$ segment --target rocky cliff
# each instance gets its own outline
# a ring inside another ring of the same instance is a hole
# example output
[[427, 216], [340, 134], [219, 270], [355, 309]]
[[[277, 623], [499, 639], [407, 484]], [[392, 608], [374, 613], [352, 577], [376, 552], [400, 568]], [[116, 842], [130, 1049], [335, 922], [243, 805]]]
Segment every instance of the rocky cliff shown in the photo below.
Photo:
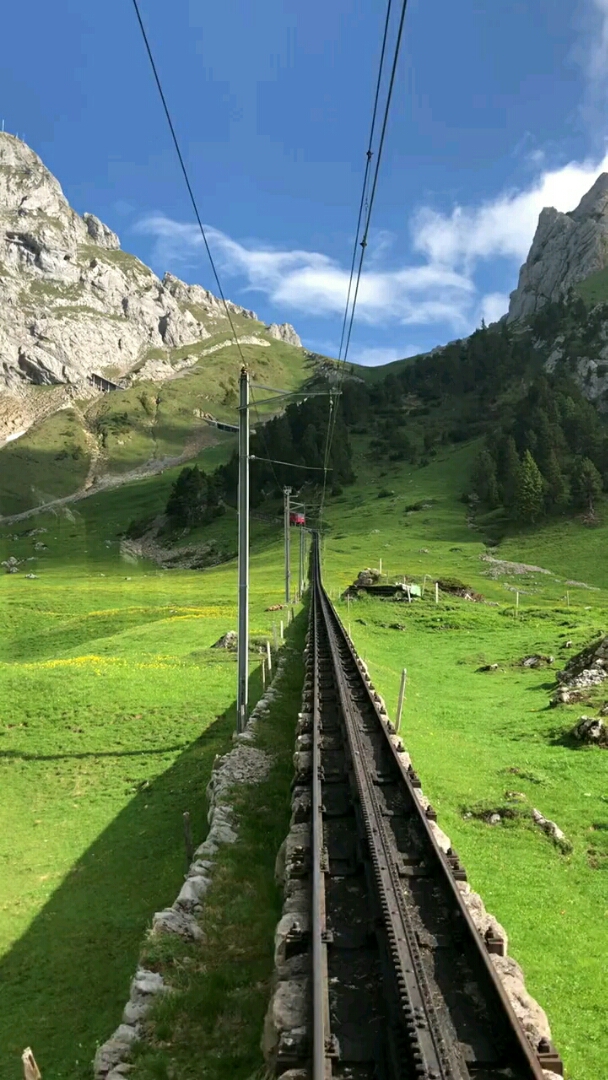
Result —
[[[16, 391], [28, 384], [62, 384], [82, 386], [91, 373], [111, 369], [116, 377], [125, 374], [153, 350], [172, 348], [198, 342], [229, 327], [222, 302], [199, 285], [187, 285], [169, 273], [161, 280], [136, 258], [121, 251], [119, 238], [93, 214], [80, 216], [69, 206], [58, 182], [32, 150], [14, 136], [0, 132], [0, 388]], [[295, 344], [301, 344], [292, 327], [269, 327], [269, 334]], [[255, 321], [256, 314], [229, 302], [232, 315]]]
[[526, 261], [520, 271], [518, 286], [511, 296], [508, 317], [509, 321], [519, 320], [537, 312], [547, 301], [556, 301], [589, 275], [608, 266], [608, 173], [602, 173], [574, 211], [562, 213], [553, 208], [542, 209], [532, 245]]

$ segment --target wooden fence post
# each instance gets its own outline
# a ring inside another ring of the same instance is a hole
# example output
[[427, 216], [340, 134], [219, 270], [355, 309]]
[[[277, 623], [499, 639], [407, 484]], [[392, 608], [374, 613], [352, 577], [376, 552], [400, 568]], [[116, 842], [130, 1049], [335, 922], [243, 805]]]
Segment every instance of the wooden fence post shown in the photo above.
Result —
[[24, 1080], [41, 1080], [41, 1074], [34, 1057], [31, 1048], [28, 1047], [23, 1051], [22, 1056]]
[[407, 674], [407, 670], [405, 667], [402, 672], [399, 694], [395, 727], [397, 732], [399, 733], [405, 696]]

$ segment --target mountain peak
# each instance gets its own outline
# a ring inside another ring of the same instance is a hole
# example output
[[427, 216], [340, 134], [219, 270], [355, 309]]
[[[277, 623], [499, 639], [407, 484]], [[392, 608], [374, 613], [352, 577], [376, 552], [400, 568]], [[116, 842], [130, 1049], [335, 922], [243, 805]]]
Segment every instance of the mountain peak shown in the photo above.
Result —
[[577, 221], [600, 214], [606, 214], [608, 205], [608, 173], [605, 172], [600, 174], [590, 189], [582, 198], [575, 210], [571, 211], [568, 216]]
[[[121, 250], [119, 237], [93, 213], [78, 214], [69, 204], [58, 181], [32, 149], [15, 136], [0, 132], [0, 387], [16, 391], [28, 383], [86, 386], [88, 377], [111, 367], [116, 375], [127, 376], [151, 354], [194, 345], [228, 328], [232, 317], [257, 320], [255, 313], [229, 301], [225, 304], [199, 285], [188, 285], [169, 273], [161, 280], [135, 257]], [[277, 327], [274, 335], [300, 343], [292, 327]]]
[[515, 321], [533, 314], [547, 303], [560, 299], [573, 287], [591, 274], [608, 266], [608, 173], [601, 173], [573, 211], [563, 213], [550, 206], [541, 211], [536, 232], [526, 261], [521, 268], [517, 288], [511, 294], [508, 320]]

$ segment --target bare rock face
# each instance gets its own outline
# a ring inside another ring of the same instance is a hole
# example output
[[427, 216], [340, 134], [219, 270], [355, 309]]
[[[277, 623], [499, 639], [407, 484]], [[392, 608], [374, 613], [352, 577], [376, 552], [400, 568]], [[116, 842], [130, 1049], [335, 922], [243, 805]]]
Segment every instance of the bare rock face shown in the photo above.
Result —
[[85, 212], [83, 219], [87, 227], [88, 233], [93, 242], [102, 247], [115, 250], [120, 248], [120, 241], [117, 235], [111, 230], [94, 215]]
[[574, 211], [562, 213], [553, 208], [546, 208], [541, 211], [535, 236], [526, 261], [521, 268], [517, 288], [511, 295], [508, 320], [515, 321], [535, 313], [546, 303], [564, 296], [568, 290], [591, 274], [608, 266], [608, 173], [602, 173]]
[[286, 323], [282, 324], [271, 324], [266, 327], [266, 332], [272, 337], [278, 340], [282, 340], [287, 343], [298, 347], [302, 347], [301, 339], [291, 324]]
[[[225, 305], [201, 286], [189, 286], [168, 273], [162, 281], [136, 258], [121, 251], [118, 236], [93, 214], [78, 215], [69, 205], [58, 182], [34, 152], [17, 137], [0, 132], [0, 389], [18, 396], [30, 384], [53, 384], [76, 387], [81, 391], [91, 373], [111, 367], [122, 376], [151, 350], [170, 349], [198, 342], [229, 326]], [[255, 320], [255, 313], [228, 302], [230, 314]]]

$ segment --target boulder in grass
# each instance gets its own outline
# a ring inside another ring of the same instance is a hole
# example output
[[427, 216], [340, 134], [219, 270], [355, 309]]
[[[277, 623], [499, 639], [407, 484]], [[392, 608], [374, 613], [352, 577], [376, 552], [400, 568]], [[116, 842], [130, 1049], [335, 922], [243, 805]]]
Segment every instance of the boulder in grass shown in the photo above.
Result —
[[608, 728], [601, 718], [585, 716], [581, 716], [572, 730], [572, 735], [578, 741], [590, 745], [595, 745], [604, 748], [608, 748]]
[[360, 571], [355, 582], [356, 586], [367, 587], [378, 583], [382, 576], [380, 570], [373, 568], [366, 568]]
[[554, 661], [554, 657], [549, 655], [535, 654], [529, 655], [522, 658], [520, 662], [521, 666], [527, 668], [538, 668], [551, 665]]
[[238, 636], [236, 632], [231, 630], [227, 632], [211, 646], [212, 648], [223, 649], [234, 651], [237, 649], [238, 641]]

